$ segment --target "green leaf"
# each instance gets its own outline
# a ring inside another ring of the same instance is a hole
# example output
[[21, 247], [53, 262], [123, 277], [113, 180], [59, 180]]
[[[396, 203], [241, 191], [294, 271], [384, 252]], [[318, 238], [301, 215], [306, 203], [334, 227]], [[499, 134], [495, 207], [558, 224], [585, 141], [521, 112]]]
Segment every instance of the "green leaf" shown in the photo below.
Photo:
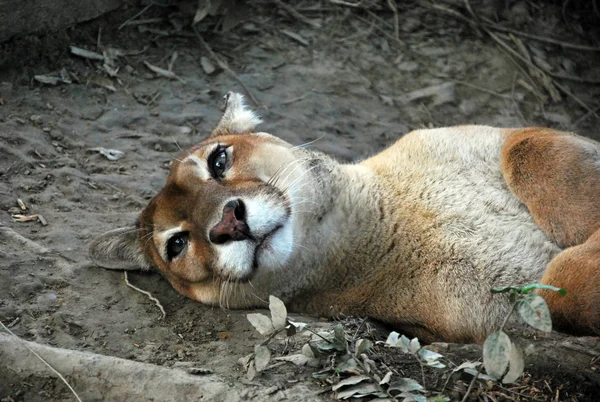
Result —
[[[409, 349], [411, 341], [404, 335], [400, 336], [397, 332], [393, 331], [389, 335], [386, 341], [386, 346], [398, 348], [404, 353], [409, 353]], [[416, 342], [419, 341], [415, 338]]]
[[269, 349], [265, 346], [256, 345], [255, 348], [255, 356], [254, 360], [256, 371], [260, 372], [266, 368], [271, 358], [271, 354]]
[[286, 324], [287, 315], [287, 311], [285, 306], [283, 302], [278, 298], [271, 295], [269, 298], [269, 307], [271, 314], [272, 325], [276, 331], [281, 330], [285, 328]]
[[412, 379], [408, 378], [401, 378], [395, 381], [390, 384], [388, 391], [396, 391], [403, 392], [420, 391], [424, 388], [416, 381]]
[[521, 349], [517, 345], [513, 343], [510, 356], [510, 365], [509, 370], [502, 380], [502, 382], [506, 384], [514, 382], [520, 377], [524, 370], [525, 364], [523, 356]]
[[402, 399], [403, 402], [427, 402], [427, 398], [425, 396], [419, 395], [414, 394], [409, 392], [404, 392], [399, 395]]
[[510, 339], [507, 334], [502, 331], [497, 331], [490, 335], [486, 340], [483, 347], [483, 363], [488, 375], [497, 379], [501, 378], [505, 372], [509, 363], [511, 350], [512, 347]]
[[338, 324], [333, 328], [334, 336], [334, 341], [338, 346], [338, 350], [343, 351], [347, 351], [348, 347], [344, 328], [342, 324]]
[[342, 324], [334, 326], [333, 333], [322, 331], [317, 334], [319, 335], [313, 335], [313, 338], [310, 342], [312, 346], [322, 354], [328, 354], [332, 352], [336, 352], [347, 353], [347, 341], [345, 338], [345, 334]]
[[383, 378], [379, 383], [379, 385], [381, 385], [388, 384], [393, 374], [391, 371], [388, 371]]
[[477, 367], [482, 363], [478, 362], [464, 362], [453, 370], [453, 372], [457, 372], [461, 370], [471, 369], [475, 369]]
[[367, 396], [373, 395], [378, 397], [381, 393], [381, 389], [377, 384], [369, 383], [360, 383], [354, 386], [350, 386], [343, 390], [337, 393], [337, 399], [347, 399], [351, 397], [357, 398], [361, 398]]
[[364, 339], [359, 339], [356, 343], [356, 354], [359, 355], [367, 352], [373, 345], [373, 344], [370, 340]]
[[342, 380], [337, 384], [333, 386], [332, 385], [332, 390], [335, 391], [345, 386], [355, 385], [363, 381], [370, 380], [370, 377], [365, 375], [359, 375], [357, 376], [352, 376], [343, 380]]
[[409, 353], [414, 354], [421, 348], [420, 342], [419, 342], [418, 338], [412, 338], [414, 339], [410, 340], [408, 347]]
[[298, 366], [302, 366], [307, 364], [310, 360], [315, 360], [313, 357], [312, 359], [303, 354], [292, 354], [294, 355], [290, 355], [278, 357], [274, 358], [274, 360], [281, 361], [285, 361], [290, 362]]
[[443, 357], [441, 354], [434, 352], [424, 348], [423, 348], [418, 351], [418, 355], [420, 359], [424, 361], [426, 365], [436, 368], [444, 368], [447, 366], [442, 363], [438, 360]]
[[546, 332], [550, 332], [552, 329], [552, 323], [549, 310], [545, 301], [542, 297], [534, 293], [530, 293], [526, 295], [517, 303], [516, 310], [525, 323], [539, 330]]
[[349, 358], [349, 359], [341, 362], [335, 367], [336, 371], [340, 374], [359, 374], [360, 370], [359, 372], [358, 364], [354, 358]]
[[247, 318], [249, 321], [261, 335], [267, 336], [273, 333], [274, 330], [271, 319], [265, 315], [260, 313], [253, 313], [251, 314], [247, 314]]
[[522, 293], [527, 293], [533, 290], [538, 289], [542, 289], [554, 291], [559, 293], [563, 296], [564, 296], [568, 293], [565, 289], [556, 287], [554, 286], [542, 284], [529, 284], [531, 285], [524, 286], [521, 290]]
[[424, 348], [418, 351], [418, 356], [423, 360], [426, 362], [433, 362], [438, 360], [444, 356], [440, 354]]

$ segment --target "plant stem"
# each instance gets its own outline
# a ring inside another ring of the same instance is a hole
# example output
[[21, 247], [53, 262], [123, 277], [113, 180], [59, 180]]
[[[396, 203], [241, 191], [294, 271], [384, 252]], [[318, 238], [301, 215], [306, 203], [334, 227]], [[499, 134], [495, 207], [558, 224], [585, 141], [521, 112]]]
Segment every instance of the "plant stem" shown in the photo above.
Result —
[[[483, 366], [483, 364], [481, 364], [478, 369], [478, 370], [475, 375], [471, 381], [467, 390], [461, 402], [466, 402], [469, 395], [474, 385], [474, 384], [482, 370]], [[503, 330], [514, 310], [520, 298], [518, 296], [517, 298], [514, 303], [513, 303], [509, 312], [505, 318], [499, 330], [499, 331], [503, 331]]]
[[422, 384], [423, 388], [427, 389], [425, 382], [424, 366], [423, 363], [417, 354], [412, 355], [416, 358], [420, 365], [422, 378]]
[[309, 330], [308, 331], [324, 340], [325, 341], [330, 344], [334, 343], [333, 342], [325, 338], [319, 334], [307, 327], [303, 328], [307, 330]]

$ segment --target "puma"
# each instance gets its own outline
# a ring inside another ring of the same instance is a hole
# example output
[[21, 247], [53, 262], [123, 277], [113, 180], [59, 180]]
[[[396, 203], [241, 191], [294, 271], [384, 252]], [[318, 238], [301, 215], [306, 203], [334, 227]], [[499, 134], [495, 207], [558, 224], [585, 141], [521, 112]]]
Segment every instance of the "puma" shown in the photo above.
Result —
[[270, 294], [281, 298], [292, 311], [330, 317], [340, 315], [368, 316], [425, 341], [480, 342], [500, 325], [511, 307], [505, 295], [491, 294], [492, 287], [542, 282], [567, 289], [566, 297], [549, 291], [540, 291], [548, 303], [555, 328], [573, 334], [596, 335], [600, 334], [600, 144], [584, 137], [543, 128], [505, 129], [474, 125], [413, 131], [382, 152], [357, 164], [342, 164], [321, 153], [293, 146], [269, 134], [255, 131], [261, 119], [245, 106], [241, 94], [228, 93], [223, 118], [209, 137], [179, 156], [173, 163], [165, 185], [143, 211], [135, 225], [106, 232], [91, 242], [90, 257], [100, 267], [125, 270], [157, 268], [177, 291], [198, 302], [230, 308], [264, 307]]

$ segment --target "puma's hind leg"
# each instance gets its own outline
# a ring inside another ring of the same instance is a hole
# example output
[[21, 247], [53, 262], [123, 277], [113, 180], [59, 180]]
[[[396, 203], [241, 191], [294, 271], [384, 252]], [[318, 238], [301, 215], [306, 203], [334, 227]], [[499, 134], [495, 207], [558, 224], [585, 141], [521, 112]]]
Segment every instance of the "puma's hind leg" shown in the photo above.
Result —
[[501, 153], [501, 164], [504, 176], [509, 188], [528, 208], [537, 225], [562, 249], [584, 243], [590, 236], [600, 228], [600, 143], [574, 134], [541, 128], [531, 128], [510, 131]]
[[548, 266], [542, 278], [541, 283], [563, 288], [567, 291], [567, 295], [563, 296], [556, 292], [545, 290], [538, 291], [545, 299], [550, 309], [554, 329], [577, 335], [600, 335], [600, 230], [597, 230], [585, 243], [567, 249], [555, 257]]

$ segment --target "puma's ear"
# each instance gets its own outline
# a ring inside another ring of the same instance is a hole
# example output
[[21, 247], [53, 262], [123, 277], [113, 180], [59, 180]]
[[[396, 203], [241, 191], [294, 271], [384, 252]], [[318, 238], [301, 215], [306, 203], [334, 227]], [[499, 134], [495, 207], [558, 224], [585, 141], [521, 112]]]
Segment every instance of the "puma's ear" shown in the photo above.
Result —
[[104, 268], [119, 270], [145, 270], [150, 268], [143, 255], [138, 234], [138, 229], [134, 226], [115, 229], [107, 232], [95, 238], [90, 245], [89, 250], [89, 255], [92, 261], [97, 265]]
[[213, 132], [211, 136], [215, 136], [229, 134], [246, 134], [252, 132], [259, 123], [263, 122], [256, 114], [245, 105], [243, 95], [229, 91], [224, 97], [225, 101], [224, 112], [222, 117], [218, 125]]

